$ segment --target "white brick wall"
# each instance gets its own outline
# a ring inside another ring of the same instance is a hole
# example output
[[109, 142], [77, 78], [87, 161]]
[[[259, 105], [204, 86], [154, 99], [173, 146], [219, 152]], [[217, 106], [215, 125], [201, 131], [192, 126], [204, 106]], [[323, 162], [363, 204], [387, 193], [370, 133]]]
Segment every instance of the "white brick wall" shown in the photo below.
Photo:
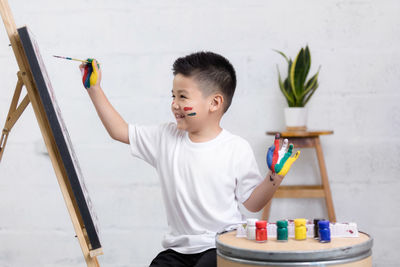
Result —
[[[99, 218], [105, 255], [98, 257], [102, 266], [146, 266], [161, 249], [160, 240], [167, 227], [156, 173], [150, 166], [131, 157], [128, 148], [111, 140], [102, 126], [80, 81], [80, 74], [76, 63], [54, 59], [51, 55], [58, 54], [80, 58], [95, 57], [102, 63], [104, 89], [110, 100], [128, 122], [157, 123], [173, 120], [169, 110], [172, 79], [171, 65], [177, 57], [199, 50], [208, 50], [220, 53], [230, 59], [237, 71], [238, 85], [233, 104], [223, 120], [224, 127], [250, 141], [262, 172], [267, 170], [264, 160], [266, 149], [274, 139], [264, 131], [284, 128], [282, 108], [287, 104], [278, 89], [276, 63], [284, 69], [284, 60], [271, 49], [279, 49], [293, 57], [300, 47], [309, 44], [313, 58], [312, 73], [321, 65], [320, 87], [309, 104], [309, 128], [332, 129], [335, 135], [321, 137], [337, 215], [339, 221], [354, 221], [375, 239], [373, 254], [374, 266], [395, 266], [400, 260], [398, 252], [400, 229], [397, 222], [400, 218], [399, 176], [400, 140], [398, 133], [400, 126], [399, 88], [400, 2], [395, 0], [375, 1], [371, 0], [249, 1], [107, 1], [103, 0], [71, 1], [35, 1], [9, 0], [17, 26], [28, 25], [36, 36]], [[85, 266], [50, 160], [43, 153], [43, 142], [30, 105], [11, 133], [6, 151], [0, 166], [0, 266]], [[4, 27], [0, 25], [0, 127], [4, 124], [15, 85], [17, 68]], [[274, 200], [271, 219], [326, 216], [324, 202], [317, 200], [287, 200]], [[318, 183], [318, 170], [314, 152], [303, 149], [301, 157], [285, 180], [284, 184]]]

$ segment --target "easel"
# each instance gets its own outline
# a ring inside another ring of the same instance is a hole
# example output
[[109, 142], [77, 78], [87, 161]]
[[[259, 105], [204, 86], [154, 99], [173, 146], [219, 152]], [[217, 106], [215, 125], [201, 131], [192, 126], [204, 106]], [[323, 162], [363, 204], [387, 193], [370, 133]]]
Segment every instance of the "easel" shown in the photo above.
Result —
[[[103, 254], [101, 247], [93, 250], [89, 241], [85, 227], [78, 207], [73, 195], [72, 189], [67, 177], [65, 168], [62, 162], [60, 154], [54, 140], [54, 138], [36, 87], [26, 56], [22, 47], [12, 13], [8, 4], [7, 0], [0, 0], [0, 12], [15, 56], [19, 67], [17, 83], [5, 125], [0, 140], [0, 162], [4, 151], [9, 133], [14, 125], [22, 114], [29, 103], [31, 103], [37, 120], [58, 180], [61, 191], [68, 210], [86, 262], [88, 267], [96, 267], [100, 266], [96, 256]], [[27, 89], [27, 94], [18, 105], [23, 85]]]

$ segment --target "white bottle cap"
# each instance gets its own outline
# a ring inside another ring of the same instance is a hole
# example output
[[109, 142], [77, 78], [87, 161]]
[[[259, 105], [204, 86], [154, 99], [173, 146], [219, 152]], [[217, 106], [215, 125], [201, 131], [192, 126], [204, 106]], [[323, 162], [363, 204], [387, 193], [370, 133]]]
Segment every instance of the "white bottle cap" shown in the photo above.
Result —
[[236, 237], [247, 237], [247, 233], [245, 229], [244, 228], [243, 224], [238, 224], [238, 227], [236, 233]]

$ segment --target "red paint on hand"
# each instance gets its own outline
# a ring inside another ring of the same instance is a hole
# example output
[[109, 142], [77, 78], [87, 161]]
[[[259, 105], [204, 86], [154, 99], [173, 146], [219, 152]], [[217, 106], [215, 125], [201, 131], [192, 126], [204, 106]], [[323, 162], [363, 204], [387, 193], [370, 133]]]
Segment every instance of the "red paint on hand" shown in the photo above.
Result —
[[191, 107], [184, 107], [184, 111], [188, 111], [194, 109]]
[[280, 135], [278, 132], [275, 137], [274, 143], [275, 149], [273, 153], [273, 158], [271, 166], [271, 169], [274, 173], [275, 171], [275, 166], [278, 160], [279, 156], [279, 145]]

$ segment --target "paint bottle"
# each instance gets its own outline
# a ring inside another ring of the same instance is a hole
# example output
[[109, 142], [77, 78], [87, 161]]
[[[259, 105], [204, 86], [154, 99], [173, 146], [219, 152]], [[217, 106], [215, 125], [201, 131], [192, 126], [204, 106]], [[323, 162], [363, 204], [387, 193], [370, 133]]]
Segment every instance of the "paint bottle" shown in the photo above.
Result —
[[295, 226], [295, 240], [304, 240], [308, 237], [307, 236], [306, 219], [302, 218], [300, 219], [296, 219], [294, 220]]
[[283, 242], [287, 242], [288, 240], [288, 222], [285, 220], [279, 220], [281, 221], [277, 221], [277, 241]]
[[255, 240], [256, 238], [256, 227], [255, 225], [258, 220], [259, 219], [250, 218], [248, 219], [247, 220], [247, 224], [246, 228], [247, 232], [247, 239], [251, 240]]
[[327, 243], [331, 242], [331, 238], [330, 227], [330, 222], [326, 220], [322, 220], [318, 222], [319, 232], [319, 238], [321, 243]]
[[315, 219], [313, 220], [314, 224], [314, 239], [318, 240], [319, 238], [319, 231], [318, 222], [324, 220], [322, 219]]
[[267, 240], [267, 221], [257, 221], [256, 224], [256, 241], [259, 242], [266, 242]]

